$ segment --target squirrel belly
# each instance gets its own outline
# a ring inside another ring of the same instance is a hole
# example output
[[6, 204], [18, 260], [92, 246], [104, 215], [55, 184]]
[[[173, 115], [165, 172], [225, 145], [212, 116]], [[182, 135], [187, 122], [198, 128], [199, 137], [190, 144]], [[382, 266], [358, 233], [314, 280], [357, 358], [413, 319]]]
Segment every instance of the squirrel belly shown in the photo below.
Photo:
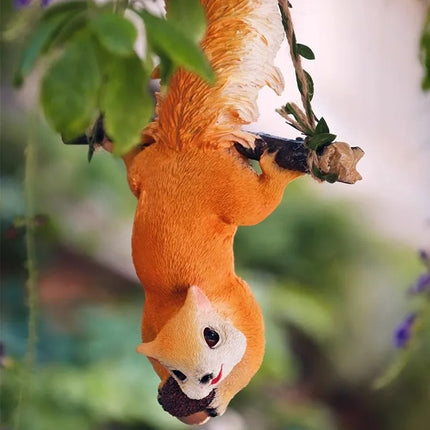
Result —
[[[154, 144], [140, 153], [135, 159], [133, 174], [140, 176], [142, 190], [139, 197], [132, 235], [132, 255], [137, 274], [145, 289], [146, 299], [152, 305], [148, 307], [148, 315], [152, 306], [163, 308], [160, 312], [167, 315], [173, 310], [166, 311], [170, 300], [173, 308], [182, 306], [188, 286], [198, 285], [212, 301], [222, 303], [227, 301], [236, 302], [235, 295], [242, 296], [239, 302], [245, 303], [251, 292], [237, 276], [234, 271], [233, 239], [239, 223], [239, 216], [245, 215], [244, 221], [257, 222], [269, 214], [262, 210], [262, 202], [257, 193], [265, 188], [260, 177], [243, 162], [237, 153], [232, 156], [228, 150], [212, 150], [173, 151], [160, 148]], [[269, 213], [277, 203], [268, 202], [265, 208]], [[162, 326], [165, 320], [156, 325]]]
[[[264, 352], [264, 331], [261, 311], [248, 285], [234, 273], [233, 239], [238, 225], [250, 225], [260, 222], [274, 210], [280, 202], [285, 186], [302, 173], [281, 169], [274, 161], [275, 154], [263, 153], [260, 162], [262, 170], [261, 176], [252, 170], [235, 149], [213, 148], [185, 148], [179, 151], [154, 143], [135, 156], [128, 169], [130, 183], [138, 184], [135, 190], [139, 200], [136, 212], [132, 238], [133, 261], [138, 275], [145, 289], [145, 304], [142, 325], [142, 353], [147, 355], [161, 379], [161, 387], [172, 375], [172, 368], [187, 369], [187, 375], [196, 369], [195, 380], [205, 374], [218, 374], [219, 369], [230, 367], [216, 386], [216, 394], [210, 408], [222, 415], [233, 396], [245, 386], [260, 367]], [[194, 332], [197, 339], [206, 327], [219, 327], [227, 339], [236, 329], [245, 337], [245, 346], [239, 361], [228, 362], [230, 355], [235, 353], [236, 347], [230, 347], [217, 361], [208, 356], [210, 349], [205, 350], [195, 339], [185, 339], [188, 332]], [[202, 316], [209, 319], [197, 327], [194, 320], [199, 321], [200, 310], [192, 309], [189, 315], [182, 315], [192, 286], [197, 286], [211, 304], [210, 310]], [[200, 398], [195, 389], [188, 395]], [[194, 310], [198, 316], [189, 318]], [[156, 347], [144, 346], [156, 343]], [[216, 323], [210, 323], [212, 316]]]
[[137, 274], [147, 291], [176, 288], [180, 285], [198, 285], [209, 280], [217, 284], [234, 274], [233, 238], [238, 225], [253, 225], [267, 217], [279, 204], [286, 184], [301, 173], [281, 169], [273, 162], [274, 154], [264, 153], [260, 162], [263, 173], [259, 175], [245, 163], [242, 157], [233, 149], [197, 149], [174, 151], [153, 144], [135, 157], [129, 171], [129, 182], [138, 183], [139, 202], [136, 212], [132, 238], [133, 258]]

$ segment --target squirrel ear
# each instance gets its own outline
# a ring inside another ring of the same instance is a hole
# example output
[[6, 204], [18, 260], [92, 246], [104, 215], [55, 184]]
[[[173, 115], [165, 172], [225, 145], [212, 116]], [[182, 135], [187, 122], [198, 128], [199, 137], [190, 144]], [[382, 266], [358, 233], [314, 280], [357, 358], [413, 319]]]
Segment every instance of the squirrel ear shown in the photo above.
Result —
[[197, 308], [204, 308], [211, 309], [212, 307], [210, 300], [208, 298], [200, 288], [196, 286], [192, 286], [188, 289], [187, 294], [186, 303], [192, 302]]
[[137, 352], [144, 355], [148, 357], [157, 358], [155, 357], [156, 353], [156, 350], [155, 345], [153, 340], [152, 342], [148, 342], [139, 344], [136, 348], [136, 352]]

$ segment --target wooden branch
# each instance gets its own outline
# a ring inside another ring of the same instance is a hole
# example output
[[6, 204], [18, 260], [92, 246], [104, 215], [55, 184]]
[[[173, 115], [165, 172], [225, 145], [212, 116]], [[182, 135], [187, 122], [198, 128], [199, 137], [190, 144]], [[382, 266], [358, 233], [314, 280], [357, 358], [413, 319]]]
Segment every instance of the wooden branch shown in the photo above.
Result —
[[[309, 174], [317, 166], [326, 177], [320, 178], [333, 182], [337, 181], [351, 184], [362, 178], [356, 170], [356, 165], [364, 153], [359, 147], [350, 148], [345, 142], [334, 142], [315, 152], [310, 150], [303, 138], [289, 139], [262, 133], [256, 133], [255, 148], [247, 148], [238, 143], [233, 144], [237, 151], [242, 155], [250, 159], [259, 160], [265, 149], [272, 153], [276, 152], [275, 161], [280, 167]], [[111, 140], [106, 134], [103, 127], [103, 118], [99, 117], [90, 132], [69, 141], [64, 141], [65, 144], [76, 145], [89, 145], [88, 157], [90, 161], [94, 151], [98, 147], [103, 147], [108, 150], [109, 143], [111, 147]], [[140, 144], [142, 149], [150, 144]]]

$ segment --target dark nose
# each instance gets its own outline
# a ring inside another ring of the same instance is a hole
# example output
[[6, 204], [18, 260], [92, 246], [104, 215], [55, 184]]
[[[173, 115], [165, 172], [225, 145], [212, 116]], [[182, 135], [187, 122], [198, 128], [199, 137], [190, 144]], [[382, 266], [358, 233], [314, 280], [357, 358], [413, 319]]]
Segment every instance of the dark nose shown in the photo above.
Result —
[[200, 381], [202, 384], [206, 384], [210, 382], [213, 378], [213, 373], [209, 373], [211, 374], [207, 374], [203, 376], [200, 380]]

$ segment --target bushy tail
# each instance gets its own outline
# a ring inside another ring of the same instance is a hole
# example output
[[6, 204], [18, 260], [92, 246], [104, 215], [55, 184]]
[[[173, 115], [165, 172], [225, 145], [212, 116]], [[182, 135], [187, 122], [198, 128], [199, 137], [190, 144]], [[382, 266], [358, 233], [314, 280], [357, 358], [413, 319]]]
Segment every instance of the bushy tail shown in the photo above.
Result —
[[172, 79], [167, 95], [158, 99], [157, 109], [158, 119], [148, 127], [145, 133], [150, 135], [157, 143], [178, 149], [190, 147], [226, 147], [238, 142], [247, 146], [252, 146], [255, 139], [253, 135], [241, 130], [242, 125], [255, 121], [259, 117], [256, 102], [259, 90], [267, 84], [279, 94], [283, 88], [283, 78], [279, 71], [272, 63], [283, 39], [283, 29], [277, 0], [201, 0], [206, 12], [208, 24], [207, 33], [202, 42], [202, 46], [216, 74], [216, 82], [211, 87], [194, 74], [180, 69]]

